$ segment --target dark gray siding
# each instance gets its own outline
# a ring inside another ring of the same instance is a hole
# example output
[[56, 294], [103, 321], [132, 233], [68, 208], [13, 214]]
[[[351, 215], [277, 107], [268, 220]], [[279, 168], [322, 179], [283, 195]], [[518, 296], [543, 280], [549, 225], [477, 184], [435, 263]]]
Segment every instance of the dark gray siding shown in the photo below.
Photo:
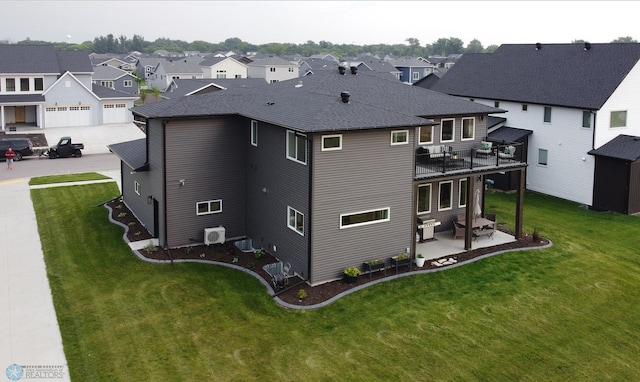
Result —
[[628, 210], [628, 214], [635, 214], [640, 212], [640, 161], [635, 161], [630, 164], [629, 175], [629, 186], [628, 195], [629, 201]]
[[[167, 233], [165, 227], [165, 216], [164, 212], [165, 198], [164, 173], [164, 163], [165, 159], [164, 146], [164, 129], [161, 120], [149, 120], [147, 128], [147, 145], [149, 165], [149, 177], [148, 181], [150, 185], [150, 194], [158, 201], [159, 207], [159, 216], [155, 217], [159, 223], [158, 232], [153, 234], [158, 238], [161, 246], [167, 245], [166, 238]], [[146, 183], [143, 187], [147, 187]], [[153, 228], [153, 223], [150, 224]]]
[[[293, 271], [305, 278], [308, 276], [309, 194], [309, 172], [310, 166], [286, 159], [286, 129], [258, 121], [258, 146], [251, 146], [248, 134], [243, 142], [247, 152], [246, 172], [247, 176], [247, 235], [254, 240], [254, 246], [260, 246], [282, 261], [291, 263]], [[303, 214], [305, 218], [304, 236], [289, 228], [287, 218], [287, 210], [288, 206]], [[248, 118], [243, 124], [249, 132], [251, 122]]]
[[[165, 184], [167, 196], [167, 241], [170, 248], [204, 242], [204, 229], [208, 227], [224, 226], [227, 238], [245, 236], [245, 147], [243, 143], [247, 141], [249, 128], [238, 117], [217, 117], [203, 120], [168, 121], [165, 128], [166, 142], [172, 142], [166, 149], [166, 179]], [[196, 202], [222, 199], [223, 211], [219, 213], [196, 216]], [[184, 185], [179, 184], [184, 179]]]
[[[150, 176], [149, 172], [132, 173], [133, 170], [121, 161], [122, 185], [122, 194], [126, 203], [129, 208], [136, 216], [143, 226], [147, 228], [152, 235], [158, 235], [154, 232], [153, 207], [153, 203], [149, 204], [147, 201], [147, 196], [153, 196], [154, 194], [150, 180]], [[136, 180], [140, 185], [140, 196], [135, 191], [135, 184]], [[130, 229], [135, 231], [135, 227]]]
[[[313, 160], [312, 265], [311, 284], [317, 284], [340, 278], [344, 269], [353, 266], [361, 267], [363, 262], [374, 259], [387, 259], [411, 247], [412, 225], [412, 193], [414, 157], [413, 130], [409, 129], [409, 143], [405, 145], [390, 145], [391, 130], [344, 132], [342, 136], [342, 151], [321, 151], [321, 134], [314, 135]], [[340, 229], [340, 215], [386, 208], [390, 208], [390, 221], [355, 227]]]
[[[461, 179], [467, 179], [469, 185], [469, 180], [467, 176], [461, 177], [444, 177], [432, 182], [419, 183], [421, 184], [431, 184], [431, 211], [428, 213], [422, 213], [417, 216], [423, 220], [432, 219], [441, 222], [440, 226], [435, 227], [435, 232], [441, 232], [451, 230], [453, 225], [452, 220], [456, 215], [465, 214], [467, 208], [473, 209], [474, 198], [466, 201], [466, 207], [460, 207], [460, 195], [461, 191], [460, 182]], [[439, 194], [440, 184], [448, 181], [452, 181], [452, 209], [439, 211]], [[475, 196], [475, 189], [479, 189], [482, 193], [482, 185], [476, 179], [474, 193]]]

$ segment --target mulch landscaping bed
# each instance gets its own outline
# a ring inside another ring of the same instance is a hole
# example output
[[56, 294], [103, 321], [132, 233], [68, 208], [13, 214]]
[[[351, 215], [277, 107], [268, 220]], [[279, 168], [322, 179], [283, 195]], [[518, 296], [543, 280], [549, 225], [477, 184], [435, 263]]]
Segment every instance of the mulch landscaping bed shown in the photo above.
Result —
[[[224, 244], [208, 245], [199, 245], [166, 250], [158, 247], [155, 251], [139, 250], [140, 254], [148, 259], [159, 260], [207, 260], [233, 264], [253, 271], [271, 285], [271, 280], [269, 276], [262, 268], [266, 264], [277, 262], [276, 258], [267, 252], [262, 257], [258, 258], [252, 253], [241, 252], [231, 241]], [[391, 276], [396, 275], [396, 268], [389, 266], [386, 270], [386, 277], [384, 271], [373, 272], [370, 279], [369, 274], [365, 272], [357, 277], [356, 282], [349, 284], [341, 280], [325, 283], [321, 285], [311, 287], [298, 277], [290, 278], [287, 286], [281, 290], [276, 292], [276, 296], [288, 304], [302, 306], [309, 306], [319, 304], [327, 301], [341, 293], [362, 285]], [[129, 241], [147, 240], [153, 238], [123, 202], [118, 198], [106, 203], [111, 209], [111, 218], [129, 227], [127, 237]], [[443, 258], [455, 258], [459, 264], [484, 255], [500, 251], [548, 245], [549, 241], [541, 237], [534, 238], [529, 235], [514, 242], [483, 248], [479, 248], [453, 255], [448, 255]], [[414, 263], [411, 271], [408, 265], [399, 267], [398, 274], [413, 273], [420, 271], [439, 268], [431, 263], [439, 259], [429, 259], [422, 268], [417, 268]], [[303, 299], [299, 299], [298, 294], [302, 288], [308, 296]], [[503, 228], [499, 227], [504, 232], [511, 233]]]

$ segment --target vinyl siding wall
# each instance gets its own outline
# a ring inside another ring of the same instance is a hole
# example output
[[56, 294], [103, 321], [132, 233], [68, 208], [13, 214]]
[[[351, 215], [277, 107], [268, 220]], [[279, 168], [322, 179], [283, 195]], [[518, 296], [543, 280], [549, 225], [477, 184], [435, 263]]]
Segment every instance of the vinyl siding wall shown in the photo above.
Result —
[[[154, 196], [155, 193], [151, 185], [150, 176], [150, 172], [142, 172], [132, 173], [133, 169], [129, 167], [123, 162], [121, 162], [122, 186], [122, 194], [127, 205], [140, 222], [152, 235], [156, 236], [158, 233], [154, 231], [154, 224], [153, 203], [147, 204], [147, 196]], [[135, 191], [135, 184], [136, 180], [140, 185], [140, 196]], [[135, 232], [137, 228], [132, 226], [131, 230]]]
[[[309, 158], [306, 165], [287, 159], [286, 129], [258, 121], [258, 147], [250, 145], [250, 138], [248, 133], [242, 142], [247, 151], [246, 172], [246, 186], [247, 234], [254, 242], [254, 247], [262, 247], [281, 261], [291, 263], [292, 270], [304, 278], [308, 277], [308, 239], [310, 234], [309, 195]], [[304, 236], [288, 227], [288, 214], [287, 207], [293, 208], [304, 215]], [[250, 131], [251, 120], [247, 119], [242, 122], [247, 132]]]
[[[204, 228], [224, 226], [227, 239], [245, 235], [245, 147], [242, 143], [248, 141], [248, 127], [241, 123], [237, 117], [219, 117], [203, 120], [168, 121], [166, 125], [166, 142], [171, 142], [170, 146], [166, 147], [166, 175], [165, 184], [167, 195], [167, 241], [170, 248], [204, 242]], [[196, 202], [222, 199], [222, 212], [204, 215], [196, 215]], [[184, 185], [180, 185], [180, 180], [184, 180]]]
[[[533, 134], [529, 136], [527, 177], [526, 184], [527, 189], [587, 205], [592, 205], [595, 159], [586, 153], [592, 149], [593, 135], [593, 128], [582, 128], [582, 110], [552, 106], [550, 124], [543, 121], [545, 105], [527, 104], [527, 111], [522, 111], [522, 103], [500, 101], [499, 107], [509, 111], [504, 115], [507, 119], [505, 126], [532, 130]], [[546, 149], [548, 153], [548, 166], [538, 165], [538, 155], [539, 149]], [[475, 100], [493, 107], [493, 100]]]
[[[148, 183], [153, 196], [159, 202], [159, 216], [155, 217], [159, 223], [159, 232], [155, 234], [159, 239], [160, 245], [163, 246], [167, 245], [166, 239], [167, 235], [165, 227], [165, 216], [164, 212], [165, 198], [165, 182], [164, 167], [165, 157], [164, 148], [165, 144], [164, 129], [160, 120], [149, 120], [147, 128], [147, 145], [149, 165], [149, 174]], [[153, 226], [153, 220], [151, 220], [151, 226]], [[146, 183], [142, 187], [147, 187]]]
[[[322, 134], [315, 134], [313, 141], [313, 168], [312, 225], [313, 231], [311, 248], [312, 264], [311, 284], [318, 284], [341, 278], [343, 269], [353, 266], [361, 267], [363, 262], [375, 259], [386, 260], [410, 247], [412, 237], [412, 194], [414, 155], [413, 130], [409, 129], [409, 144], [391, 146], [391, 130], [342, 132], [342, 151], [321, 151]], [[390, 208], [390, 221], [340, 229], [340, 215]]]

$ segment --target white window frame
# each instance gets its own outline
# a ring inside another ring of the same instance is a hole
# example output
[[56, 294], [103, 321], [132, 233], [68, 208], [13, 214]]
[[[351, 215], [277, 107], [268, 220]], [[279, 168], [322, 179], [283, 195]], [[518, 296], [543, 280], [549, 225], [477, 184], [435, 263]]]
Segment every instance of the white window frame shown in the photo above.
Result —
[[251, 120], [251, 124], [250, 141], [251, 145], [257, 147], [258, 145], [258, 122], [255, 120]]
[[[321, 140], [322, 144], [321, 151], [337, 151], [342, 150], [342, 134], [334, 134], [330, 135], [322, 135]], [[333, 146], [329, 147], [326, 144], [326, 140], [329, 139], [335, 139], [333, 138], [338, 138], [339, 142], [338, 146], [334, 147]]]
[[[619, 128], [623, 128], [627, 127], [627, 119], [628, 115], [627, 110], [614, 110], [616, 111], [611, 111], [610, 116], [610, 128], [618, 129]], [[622, 125], [618, 125], [614, 126], [612, 122], [613, 122], [614, 117], [614, 113], [620, 113], [621, 116], [624, 116], [624, 124]]]
[[[287, 226], [294, 231], [304, 237], [304, 229], [305, 219], [304, 214], [289, 206], [287, 208]], [[302, 228], [300, 231], [297, 226], [298, 218], [301, 217], [302, 221]], [[293, 218], [293, 224], [291, 223]]]
[[[461, 139], [462, 141], [473, 140], [475, 139], [475, 117], [463, 117], [461, 123]], [[465, 126], [465, 121], [471, 121], [472, 126], [471, 127], [471, 137], [465, 137], [465, 132], [464, 128]]]
[[[286, 157], [292, 161], [306, 165], [308, 153], [307, 154], [306, 136], [301, 134], [295, 133], [297, 132], [290, 130], [286, 130]], [[301, 137], [304, 145], [304, 154], [305, 156], [304, 161], [302, 161], [296, 157], [293, 157], [289, 155], [290, 150], [291, 146], [291, 140], [292, 136], [296, 145], [295, 150], [297, 156], [298, 150], [297, 146], [298, 142], [298, 137]]]
[[[582, 125], [581, 123], [582, 128], [586, 129], [590, 129], [592, 124], [592, 114], [591, 112], [587, 110], [583, 110], [582, 115]], [[588, 125], [586, 127], [585, 125], [585, 121], [588, 121]]]
[[[390, 207], [385, 207], [385, 208], [369, 210], [354, 212], [352, 213], [340, 214], [340, 226], [339, 224], [340, 229], [350, 228], [363, 226], [385, 222], [390, 221]], [[343, 218], [347, 216], [366, 214], [380, 212], [384, 211], [386, 212], [386, 216], [380, 219], [376, 219], [362, 222], [349, 224], [345, 225], [343, 223]]]
[[133, 81], [131, 80], [123, 80], [123, 87], [132, 87], [132, 85]]
[[[438, 187], [438, 211], [442, 211], [451, 210], [453, 207], [453, 182], [454, 181], [450, 180], [449, 181], [445, 181], [439, 182]], [[449, 206], [447, 207], [442, 207], [442, 197], [443, 185], [445, 185], [446, 184], [450, 185], [449, 186]]]
[[[423, 185], [419, 185], [418, 187], [417, 200], [417, 204], [416, 208], [417, 214], [422, 214], [429, 213], [431, 212], [431, 208], [432, 202], [431, 204], [432, 192], [432, 185], [430, 184], [425, 184]], [[420, 202], [420, 189], [422, 188], [428, 188], [428, 192], [427, 196], [428, 200], [428, 210], [420, 210], [421, 205]]]
[[[454, 142], [455, 140], [455, 119], [451, 118], [444, 118], [446, 119], [441, 119], [440, 124], [440, 142]], [[450, 121], [452, 122], [452, 126], [451, 130], [452, 138], [448, 140], [443, 139], [443, 122], [447, 122], [445, 121]]]
[[[550, 124], [552, 120], [552, 107], [550, 106], [544, 106], [543, 111], [543, 123], [546, 123]], [[549, 112], [549, 119], [547, 120], [546, 121], [547, 109]]]
[[[467, 193], [465, 189], [463, 193], [463, 183], [467, 185], [468, 187], [467, 178], [463, 178], [459, 180], [459, 189], [458, 187], [459, 192], [458, 205], [460, 207], [465, 207], [468, 205], [468, 201], [466, 195]], [[463, 194], [465, 199], [465, 203], [462, 203]]]
[[141, 194], [141, 186], [139, 182], [138, 181], [134, 181], [134, 191], [139, 197]]
[[[222, 212], [222, 199], [213, 199], [215, 200], [210, 200], [206, 201], [196, 202], [195, 208], [196, 214], [197, 216], [213, 214]], [[205, 205], [206, 203], [206, 211], [202, 212], [199, 211], [199, 206], [201, 205]], [[215, 209], [211, 208], [217, 204], [219, 204], [219, 209]]]
[[[549, 157], [549, 152], [547, 149], [539, 148], [538, 151], [537, 164], [540, 166], [544, 167], [548, 167]], [[546, 159], [544, 163], [541, 163], [541, 153], [544, 152], [545, 152], [545, 159]]]
[[412, 74], [412, 80], [416, 81], [420, 79], [420, 73], [417, 71], [413, 71]]
[[521, 111], [526, 112], [528, 111], [528, 104], [522, 104]]
[[[393, 145], [403, 145], [408, 144], [409, 140], [409, 130], [394, 130], [396, 131], [391, 131], [391, 140], [390, 144]], [[404, 134], [404, 140], [398, 140], [398, 137], [402, 135], [400, 134]]]
[[[433, 144], [433, 125], [430, 125], [426, 126], [420, 126], [419, 129], [419, 137], [418, 137], [420, 146], [421, 145], [426, 144]], [[421, 132], [423, 128], [428, 129], [430, 129], [431, 135], [430, 133], [431, 140], [429, 141], [422, 141], [422, 136]]]

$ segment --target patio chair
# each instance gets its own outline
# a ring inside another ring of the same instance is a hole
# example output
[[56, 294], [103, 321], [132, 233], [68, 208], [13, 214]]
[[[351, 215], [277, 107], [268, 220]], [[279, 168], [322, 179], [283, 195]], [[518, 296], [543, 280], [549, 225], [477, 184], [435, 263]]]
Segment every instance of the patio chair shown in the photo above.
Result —
[[481, 229], [477, 229], [473, 231], [473, 235], [475, 240], [482, 236], [485, 236], [490, 238], [493, 239], [493, 234], [495, 233], [496, 229], [497, 220], [496, 219], [496, 214], [490, 213], [492, 214], [486, 214], [486, 218], [494, 222], [492, 226], [490, 226], [482, 227]]
[[503, 151], [498, 153], [499, 157], [502, 159], [514, 159], [516, 150], [516, 147], [514, 146], [506, 146]]
[[460, 225], [457, 221], [456, 219], [452, 219], [453, 225], [453, 235], [455, 240], [458, 237], [464, 237], [465, 233], [465, 227]]
[[488, 156], [492, 154], [492, 142], [485, 141], [481, 141], [481, 148], [476, 150], [476, 157], [480, 156], [478, 155], [484, 156]]

